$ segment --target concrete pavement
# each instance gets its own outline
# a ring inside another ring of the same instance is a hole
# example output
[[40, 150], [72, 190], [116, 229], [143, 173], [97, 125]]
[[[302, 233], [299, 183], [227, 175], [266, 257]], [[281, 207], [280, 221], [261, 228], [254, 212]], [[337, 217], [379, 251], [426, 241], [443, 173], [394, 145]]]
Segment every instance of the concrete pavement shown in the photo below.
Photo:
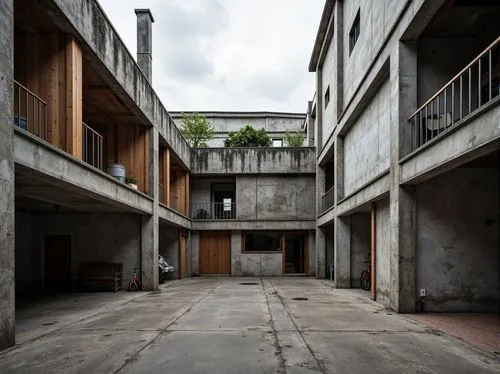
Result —
[[[81, 318], [74, 318], [37, 337], [31, 336], [19, 345], [0, 353], [0, 373], [73, 373], [216, 373], [455, 373], [500, 373], [500, 363], [493, 357], [482, 353], [452, 338], [440, 334], [424, 325], [388, 311], [350, 291], [333, 289], [325, 282], [309, 278], [190, 278], [162, 288], [162, 292], [141, 294], [132, 298], [124, 292], [121, 304], [117, 301], [105, 308], [95, 309], [90, 301], [86, 308], [80, 299], [78, 306]], [[20, 323], [35, 327], [36, 315], [30, 322], [26, 315]], [[39, 306], [36, 313], [43, 313]]]

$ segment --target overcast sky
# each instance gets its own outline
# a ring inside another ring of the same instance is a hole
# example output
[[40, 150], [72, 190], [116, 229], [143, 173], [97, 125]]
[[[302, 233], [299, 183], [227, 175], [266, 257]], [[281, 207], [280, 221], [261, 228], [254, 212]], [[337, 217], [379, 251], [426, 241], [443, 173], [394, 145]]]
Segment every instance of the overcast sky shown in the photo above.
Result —
[[136, 23], [135, 8], [150, 8], [155, 20], [153, 27], [153, 86], [164, 104], [169, 111], [192, 110], [202, 111], [213, 110], [275, 111], [304, 112], [314, 93], [314, 76], [307, 68], [325, 0], [98, 0], [130, 51], [135, 57], [136, 51]]

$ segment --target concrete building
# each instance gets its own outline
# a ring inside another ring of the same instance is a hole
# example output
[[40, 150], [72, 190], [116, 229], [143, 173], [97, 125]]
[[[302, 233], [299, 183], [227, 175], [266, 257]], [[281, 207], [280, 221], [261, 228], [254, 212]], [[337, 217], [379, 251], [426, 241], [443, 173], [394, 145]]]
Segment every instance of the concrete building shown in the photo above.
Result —
[[[171, 277], [180, 278], [193, 274], [280, 275], [287, 273], [315, 274], [315, 210], [310, 202], [315, 200], [315, 148], [209, 149], [192, 150], [152, 88], [152, 13], [147, 9], [137, 9], [137, 63], [128, 51], [96, 0], [9, 1], [2, 2], [0, 10], [0, 28], [2, 43], [0, 55], [0, 75], [3, 81], [0, 102], [0, 256], [0, 350], [15, 343], [15, 304], [29, 306], [35, 297], [75, 290], [92, 281], [113, 282], [113, 287], [127, 288], [136, 270], [142, 290], [156, 290], [158, 286], [158, 253], [167, 257], [177, 270]], [[241, 116], [239, 122], [265, 128], [275, 138], [289, 131], [301, 131], [305, 121], [304, 114], [260, 113], [229, 114], [225, 117]], [[226, 117], [224, 132], [235, 128]]]
[[360, 272], [368, 266], [363, 261], [371, 256], [372, 298], [398, 312], [435, 311], [498, 311], [500, 290], [499, 191], [500, 96], [499, 92], [500, 70], [500, 3], [458, 0], [335, 1], [327, 0], [325, 5], [308, 70], [316, 74], [316, 94], [311, 113], [317, 149], [317, 225], [316, 246], [319, 270], [334, 265], [334, 279], [337, 288], [359, 287]]
[[[272, 140], [273, 147], [280, 147], [287, 146], [283, 138], [287, 132], [291, 133], [304, 132], [304, 145], [313, 146], [313, 144], [309, 144], [304, 129], [306, 118], [306, 114], [300, 113], [259, 112], [196, 112], [207, 118], [209, 122], [213, 125], [215, 131], [214, 138], [208, 142], [208, 147], [224, 147], [224, 141], [228, 136], [229, 132], [237, 131], [246, 126], [249, 125], [256, 129], [265, 129]], [[181, 127], [182, 112], [169, 112], [178, 127]], [[184, 112], [190, 114], [193, 112]]]

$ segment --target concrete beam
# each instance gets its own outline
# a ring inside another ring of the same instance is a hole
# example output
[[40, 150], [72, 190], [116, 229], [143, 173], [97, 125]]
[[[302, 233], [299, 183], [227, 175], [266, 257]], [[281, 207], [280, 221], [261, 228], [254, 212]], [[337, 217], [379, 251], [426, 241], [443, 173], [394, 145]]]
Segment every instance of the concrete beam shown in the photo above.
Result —
[[246, 174], [314, 174], [316, 171], [315, 152], [315, 148], [304, 147], [300, 148], [267, 148], [215, 148], [193, 149], [191, 159], [191, 175], [223, 175]]
[[419, 151], [401, 160], [401, 182], [407, 184], [416, 184], [482, 156], [500, 147], [499, 143], [500, 137], [500, 97], [488, 105], [476, 116], [465, 122], [461, 125], [457, 125], [456, 129], [440, 139], [437, 139], [427, 146], [425, 146]]
[[0, 9], [0, 79], [2, 83], [0, 87], [0, 244], [0, 350], [15, 344], [15, 237], [14, 178], [14, 167], [13, 144], [14, 137], [12, 120], [13, 96], [13, 81], [14, 77], [13, 60], [14, 31], [13, 22], [13, 0], [7, 0], [2, 2]]
[[282, 220], [234, 220], [206, 221], [198, 221], [194, 220], [191, 225], [192, 230], [204, 231], [215, 230], [291, 230], [314, 230], [316, 227], [316, 222], [313, 220], [288, 220], [290, 221]]
[[14, 155], [16, 163], [44, 174], [65, 185], [91, 197], [116, 206], [122, 206], [127, 210], [145, 214], [152, 214], [153, 208], [153, 200], [148, 196], [134, 190], [107, 174], [95, 168], [22, 130], [16, 128], [14, 139]]
[[159, 218], [162, 223], [173, 226], [185, 228], [191, 230], [191, 220], [185, 216], [172, 209], [171, 209], [161, 203], [159, 206]]
[[350, 217], [342, 218], [344, 217], [338, 217], [334, 225], [334, 279], [336, 288], [351, 288], [351, 227]]

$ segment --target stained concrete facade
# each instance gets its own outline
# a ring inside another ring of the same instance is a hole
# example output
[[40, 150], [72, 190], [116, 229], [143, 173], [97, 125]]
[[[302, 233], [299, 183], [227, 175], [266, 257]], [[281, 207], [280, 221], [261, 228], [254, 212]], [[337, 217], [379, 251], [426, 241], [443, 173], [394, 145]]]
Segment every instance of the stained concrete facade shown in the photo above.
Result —
[[[306, 114], [302, 113], [259, 112], [197, 112], [207, 118], [214, 128], [214, 138], [207, 142], [208, 147], [223, 147], [225, 140], [230, 132], [237, 131], [248, 125], [256, 129], [265, 129], [267, 134], [271, 137], [272, 140], [281, 141], [283, 147], [287, 145], [283, 140], [286, 133], [295, 133], [297, 132], [304, 133], [304, 146], [310, 146], [305, 129]], [[182, 123], [182, 112], [172, 112], [169, 112], [179, 129]], [[193, 112], [184, 112], [190, 114]]]
[[[498, 256], [499, 252], [498, 225], [492, 228], [493, 216], [498, 216], [499, 183], [498, 179], [500, 130], [498, 96], [487, 97], [478, 108], [478, 81], [472, 78], [471, 102], [462, 101], [466, 94], [451, 93], [451, 86], [440, 94], [441, 104], [434, 102], [445, 118], [452, 118], [447, 130], [422, 146], [415, 146], [415, 130], [408, 118], [500, 36], [500, 30], [494, 18], [500, 11], [498, 5], [488, 8], [468, 7], [448, 1], [374, 1], [326, 1], [309, 67], [316, 75], [316, 91], [312, 114], [318, 167], [316, 175], [317, 201], [317, 222], [316, 249], [319, 260], [325, 252], [326, 265], [333, 264], [335, 285], [340, 288], [359, 287], [360, 259], [359, 248], [372, 253], [372, 269], [376, 274], [371, 296], [388, 307], [399, 312], [432, 311], [498, 311], [500, 295]], [[467, 115], [463, 118], [458, 115], [460, 104]], [[325, 205], [327, 192], [335, 197]], [[452, 25], [468, 23], [467, 27], [458, 29]], [[361, 224], [359, 216], [364, 216], [367, 221]], [[425, 119], [425, 111], [419, 115]]]

